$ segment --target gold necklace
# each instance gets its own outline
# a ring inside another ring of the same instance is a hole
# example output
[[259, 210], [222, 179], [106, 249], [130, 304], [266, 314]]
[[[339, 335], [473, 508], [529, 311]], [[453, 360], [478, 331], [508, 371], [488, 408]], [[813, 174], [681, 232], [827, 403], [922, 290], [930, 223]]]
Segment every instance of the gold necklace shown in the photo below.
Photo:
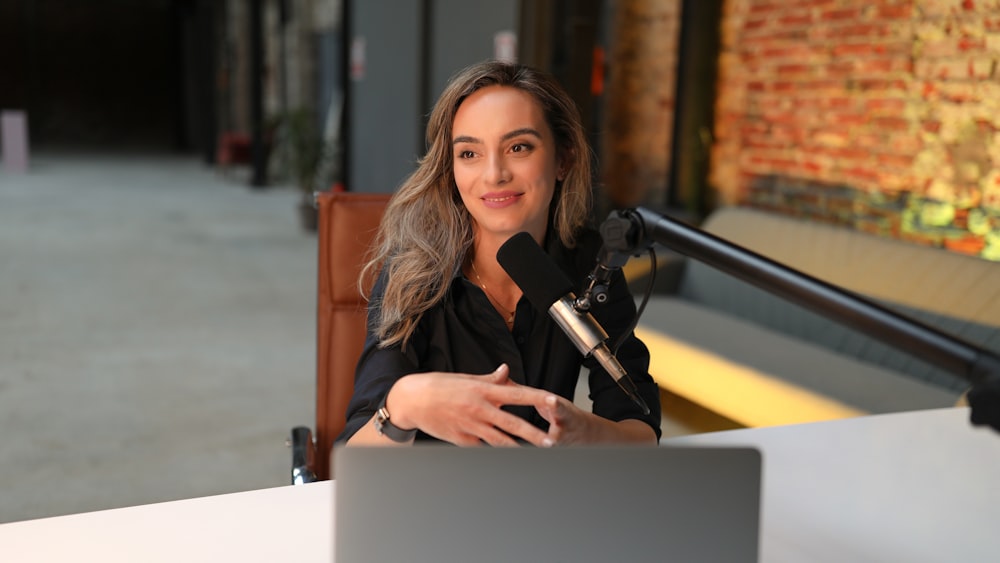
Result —
[[492, 295], [485, 284], [482, 280], [475, 265], [474, 260], [469, 260], [474, 274], [480, 286], [489, 299], [505, 316], [505, 322], [509, 327], [513, 326], [515, 313], [514, 311], [508, 311], [495, 296]]

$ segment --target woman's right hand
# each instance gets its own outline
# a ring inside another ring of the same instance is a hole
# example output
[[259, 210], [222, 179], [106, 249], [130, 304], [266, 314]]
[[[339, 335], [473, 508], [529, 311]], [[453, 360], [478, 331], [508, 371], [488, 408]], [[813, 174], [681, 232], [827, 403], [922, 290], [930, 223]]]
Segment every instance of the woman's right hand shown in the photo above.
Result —
[[505, 405], [543, 406], [550, 392], [518, 384], [509, 379], [509, 367], [504, 363], [493, 372], [485, 375], [433, 372], [407, 375], [397, 381], [390, 390], [386, 400], [386, 409], [390, 412], [394, 425], [403, 428], [416, 428], [436, 438], [462, 446], [476, 446], [486, 444], [493, 446], [517, 446], [516, 438], [520, 438], [536, 446], [545, 447], [554, 445], [546, 433], [522, 418], [500, 409]]

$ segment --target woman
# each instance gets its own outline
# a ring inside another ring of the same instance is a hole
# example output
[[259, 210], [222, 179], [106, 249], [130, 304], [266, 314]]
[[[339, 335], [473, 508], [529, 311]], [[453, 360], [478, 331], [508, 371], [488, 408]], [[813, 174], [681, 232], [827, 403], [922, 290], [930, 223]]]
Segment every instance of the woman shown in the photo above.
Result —
[[[494, 61], [473, 65], [455, 76], [436, 103], [427, 128], [428, 152], [388, 205], [363, 280], [379, 275], [370, 293], [368, 335], [357, 369], [355, 391], [349, 406], [347, 427], [339, 439], [352, 444], [410, 444], [416, 439], [436, 439], [460, 445], [554, 445], [610, 442], [655, 443], [660, 434], [658, 391], [648, 372], [648, 350], [631, 334], [617, 353], [653, 411], [645, 417], [595, 361], [584, 359], [545, 311], [535, 310], [496, 260], [497, 249], [513, 235], [527, 230], [571, 278], [582, 281], [593, 267], [601, 241], [596, 232], [583, 228], [589, 212], [591, 183], [590, 153], [574, 103], [552, 78], [525, 66]], [[614, 340], [628, 328], [636, 309], [620, 272], [608, 302], [592, 312]], [[582, 364], [588, 368], [593, 412], [585, 412], [571, 402]]]

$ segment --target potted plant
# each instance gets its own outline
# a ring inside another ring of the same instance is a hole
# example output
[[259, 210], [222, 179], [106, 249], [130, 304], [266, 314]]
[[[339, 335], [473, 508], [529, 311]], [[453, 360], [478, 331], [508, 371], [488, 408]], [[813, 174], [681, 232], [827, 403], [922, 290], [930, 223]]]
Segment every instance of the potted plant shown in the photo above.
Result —
[[286, 173], [298, 188], [302, 195], [298, 207], [303, 228], [310, 231], [317, 230], [317, 218], [314, 203], [314, 191], [327, 189], [332, 182], [332, 178], [327, 178], [333, 168], [332, 161], [336, 156], [333, 144], [325, 141], [318, 125], [315, 112], [306, 108], [298, 108], [279, 115], [276, 119], [276, 147], [275, 156], [279, 161], [276, 168]]

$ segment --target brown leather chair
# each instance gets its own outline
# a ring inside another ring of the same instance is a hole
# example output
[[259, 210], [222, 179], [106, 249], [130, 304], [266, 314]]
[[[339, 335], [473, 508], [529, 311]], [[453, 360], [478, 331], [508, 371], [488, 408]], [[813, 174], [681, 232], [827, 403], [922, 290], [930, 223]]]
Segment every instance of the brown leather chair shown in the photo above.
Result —
[[316, 432], [314, 438], [308, 427], [299, 426], [292, 430], [292, 484], [330, 479], [330, 457], [332, 442], [345, 427], [347, 405], [353, 392], [355, 367], [364, 342], [367, 304], [357, 288], [360, 272], [391, 194], [364, 194], [348, 192], [319, 192], [316, 198], [318, 213], [318, 262]]

